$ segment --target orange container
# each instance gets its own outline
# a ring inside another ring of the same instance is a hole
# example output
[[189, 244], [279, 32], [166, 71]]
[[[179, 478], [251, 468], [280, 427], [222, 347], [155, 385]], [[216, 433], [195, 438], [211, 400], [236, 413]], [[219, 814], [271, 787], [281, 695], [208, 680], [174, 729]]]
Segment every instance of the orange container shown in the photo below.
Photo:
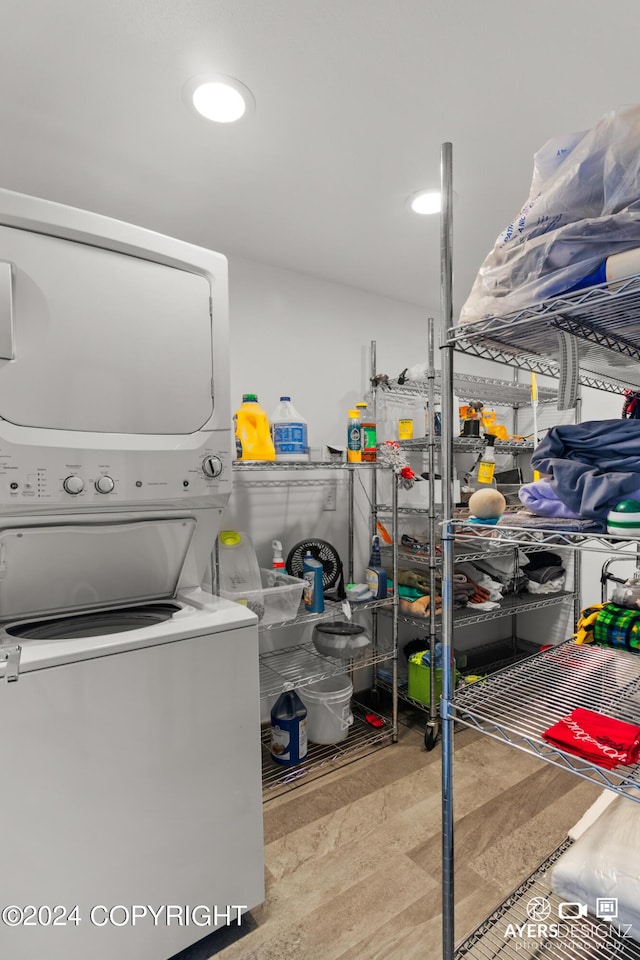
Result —
[[234, 415], [235, 431], [237, 446], [237, 460], [251, 460], [274, 461], [276, 457], [267, 412], [259, 405], [257, 395], [253, 394], [245, 394], [241, 405]]

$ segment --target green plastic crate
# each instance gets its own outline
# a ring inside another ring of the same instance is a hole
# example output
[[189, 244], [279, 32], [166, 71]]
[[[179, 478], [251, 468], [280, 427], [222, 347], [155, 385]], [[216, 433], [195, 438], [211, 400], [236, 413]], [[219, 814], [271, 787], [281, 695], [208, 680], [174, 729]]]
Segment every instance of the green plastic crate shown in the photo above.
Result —
[[[408, 662], [408, 686], [407, 691], [408, 697], [426, 705], [430, 705], [431, 668], [420, 662], [424, 652], [424, 650], [411, 656]], [[442, 689], [442, 668], [436, 668], [436, 698], [439, 702]], [[456, 673], [454, 667], [454, 687], [456, 682]]]

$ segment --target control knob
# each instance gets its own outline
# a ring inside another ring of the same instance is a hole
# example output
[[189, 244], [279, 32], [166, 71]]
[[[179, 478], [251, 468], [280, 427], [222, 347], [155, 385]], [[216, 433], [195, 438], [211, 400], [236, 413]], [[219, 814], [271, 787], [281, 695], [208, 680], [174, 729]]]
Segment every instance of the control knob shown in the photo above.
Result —
[[202, 467], [203, 473], [208, 477], [215, 478], [221, 475], [223, 469], [223, 465], [220, 459], [215, 456], [208, 456], [203, 460]]
[[64, 479], [63, 483], [63, 487], [66, 492], [73, 495], [76, 495], [82, 492], [84, 488], [84, 482], [80, 476], [72, 475]]
[[107, 494], [113, 491], [115, 485], [113, 480], [110, 476], [104, 475], [97, 479], [94, 486], [98, 492], [103, 494]]

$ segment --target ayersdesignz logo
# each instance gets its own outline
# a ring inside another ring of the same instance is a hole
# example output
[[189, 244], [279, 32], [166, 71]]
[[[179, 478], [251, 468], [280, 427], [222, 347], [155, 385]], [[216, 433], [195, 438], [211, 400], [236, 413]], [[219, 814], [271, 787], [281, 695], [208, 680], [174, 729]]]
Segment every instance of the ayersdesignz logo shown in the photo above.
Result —
[[516, 950], [537, 950], [558, 940], [590, 942], [591, 949], [606, 946], [607, 956], [613, 955], [618, 947], [623, 947], [619, 941], [628, 938], [631, 925], [618, 923], [618, 899], [613, 897], [597, 898], [595, 906], [595, 917], [589, 915], [588, 905], [575, 901], [562, 901], [554, 905], [550, 899], [544, 896], [533, 896], [526, 904], [527, 923], [507, 923], [503, 936], [505, 940], [516, 941]]

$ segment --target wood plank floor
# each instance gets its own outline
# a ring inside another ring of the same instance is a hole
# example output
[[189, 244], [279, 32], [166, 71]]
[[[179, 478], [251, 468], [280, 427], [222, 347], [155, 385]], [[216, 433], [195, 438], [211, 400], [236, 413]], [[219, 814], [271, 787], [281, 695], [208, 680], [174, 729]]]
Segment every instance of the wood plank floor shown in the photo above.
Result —
[[[182, 955], [179, 960], [309, 960], [438, 960], [441, 956], [441, 922], [440, 745], [429, 753], [423, 749], [423, 722], [417, 719], [413, 726], [401, 725], [399, 742], [264, 804], [267, 901], [239, 928], [220, 931]], [[455, 734], [456, 938], [466, 935], [557, 845], [601, 791], [589, 783], [471, 731], [461, 730]]]

